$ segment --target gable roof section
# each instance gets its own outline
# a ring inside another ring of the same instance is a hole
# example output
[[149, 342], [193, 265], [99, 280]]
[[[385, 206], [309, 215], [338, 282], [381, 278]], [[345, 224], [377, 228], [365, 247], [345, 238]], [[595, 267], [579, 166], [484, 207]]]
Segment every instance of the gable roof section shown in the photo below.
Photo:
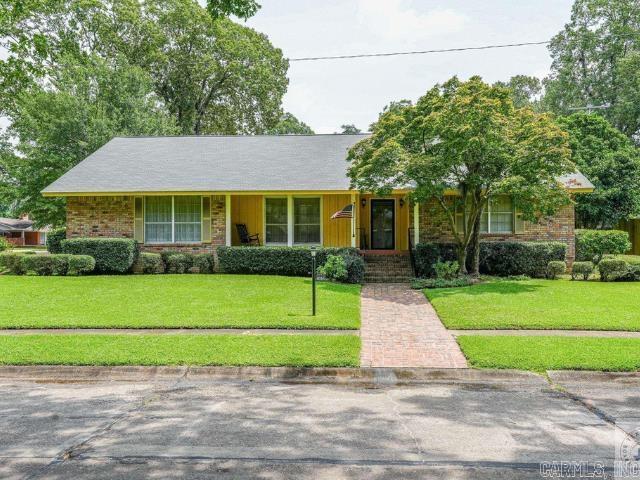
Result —
[[[252, 192], [349, 191], [347, 154], [349, 149], [369, 134], [348, 135], [330, 134], [324, 135], [226, 136], [120, 137], [114, 138], [43, 190], [43, 195], [113, 194], [155, 192]], [[593, 190], [593, 184], [579, 172], [558, 179], [569, 189], [577, 192]]]
[[43, 190], [44, 194], [128, 192], [170, 192], [191, 191], [195, 192], [306, 191], [349, 190], [349, 180], [346, 175], [348, 164], [346, 160], [348, 149], [367, 135], [331, 135], [230, 136], [123, 137], [114, 138]]

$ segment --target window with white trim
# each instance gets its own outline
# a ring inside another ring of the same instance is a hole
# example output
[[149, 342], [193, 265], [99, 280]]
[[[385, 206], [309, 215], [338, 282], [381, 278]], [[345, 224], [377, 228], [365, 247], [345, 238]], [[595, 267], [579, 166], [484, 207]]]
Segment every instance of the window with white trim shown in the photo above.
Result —
[[[500, 196], [491, 197], [484, 209], [480, 222], [480, 233], [485, 234], [498, 234], [505, 233], [509, 234], [514, 233], [514, 223], [515, 211], [513, 202], [511, 197], [506, 195], [498, 195]], [[464, 227], [464, 216], [462, 208], [456, 208], [456, 217], [457, 227], [461, 232]], [[517, 217], [521, 229], [522, 220], [521, 215]]]
[[288, 241], [288, 199], [285, 197], [265, 197], [265, 243], [270, 244], [282, 244], [286, 245]]
[[146, 196], [144, 214], [145, 242], [149, 244], [168, 243], [198, 243], [202, 241], [202, 196]]
[[294, 197], [294, 244], [319, 244], [321, 241], [321, 209], [319, 197]]

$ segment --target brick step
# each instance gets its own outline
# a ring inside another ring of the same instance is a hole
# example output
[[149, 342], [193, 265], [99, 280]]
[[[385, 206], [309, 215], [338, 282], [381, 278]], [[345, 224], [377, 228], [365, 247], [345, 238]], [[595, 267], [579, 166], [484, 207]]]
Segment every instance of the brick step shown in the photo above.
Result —
[[411, 278], [407, 277], [389, 277], [385, 278], [376, 278], [370, 279], [366, 278], [364, 279], [365, 283], [409, 283], [411, 282]]

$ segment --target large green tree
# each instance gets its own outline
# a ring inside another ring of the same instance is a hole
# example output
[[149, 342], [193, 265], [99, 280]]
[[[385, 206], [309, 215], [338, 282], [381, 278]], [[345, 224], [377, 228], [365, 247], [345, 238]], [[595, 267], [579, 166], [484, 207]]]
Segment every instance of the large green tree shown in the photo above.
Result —
[[[3, 87], [2, 108], [10, 109], [16, 95], [28, 85], [41, 82], [55, 73], [61, 59], [72, 57], [81, 65], [90, 56], [97, 56], [106, 60], [122, 56], [131, 64], [139, 66], [151, 75], [155, 93], [161, 97], [184, 134], [217, 133], [261, 133], [279, 121], [281, 101], [288, 84], [286, 76], [288, 64], [281, 51], [272, 46], [266, 36], [219, 15], [215, 19], [194, 0], [103, 0], [53, 0], [12, 2], [7, 0], [0, 0], [0, 45], [8, 49], [9, 57], [0, 62], [0, 83]], [[238, 0], [215, 2], [222, 13], [239, 13], [233, 9], [242, 3]]]
[[273, 135], [294, 134], [311, 135], [315, 133], [308, 125], [301, 121], [292, 114], [288, 112], [284, 112], [276, 125], [265, 132], [267, 134]]
[[[480, 219], [489, 198], [495, 195], [511, 195], [525, 218], [534, 221], [543, 216], [551, 215], [561, 206], [569, 202], [569, 195], [557, 180], [558, 176], [574, 171], [567, 136], [548, 114], [537, 114], [529, 108], [514, 108], [510, 90], [503, 87], [486, 85], [479, 76], [462, 83], [456, 77], [429, 90], [415, 105], [397, 105], [384, 111], [372, 126], [372, 136], [359, 142], [350, 151], [349, 175], [353, 186], [363, 191], [386, 193], [395, 188], [412, 184], [412, 199], [418, 202], [435, 201], [448, 221], [457, 247], [457, 254], [461, 273], [465, 273], [468, 252], [473, 251], [473, 273], [478, 273], [479, 263], [478, 235]], [[462, 226], [456, 219], [456, 211], [464, 211]]]
[[543, 90], [542, 85], [542, 81], [536, 77], [524, 75], [515, 75], [506, 82], [496, 82], [495, 85], [498, 86], [505, 87], [511, 90], [513, 102], [515, 107], [518, 108], [529, 106], [535, 109], [538, 109], [539, 100]]
[[640, 130], [640, 118], [636, 101], [640, 96], [640, 78], [637, 56], [640, 51], [640, 5], [637, 0], [576, 0], [572, 6], [571, 18], [562, 31], [553, 38], [549, 48], [553, 60], [550, 77], [545, 81], [545, 105], [558, 113], [571, 113], [571, 108], [598, 105], [610, 106], [602, 112], [614, 125], [630, 137], [636, 137]]
[[581, 112], [559, 119], [559, 124], [570, 134], [570, 145], [572, 152], [572, 159], [582, 173], [586, 175], [596, 187], [594, 193], [582, 194], [576, 197], [576, 218], [578, 226], [585, 228], [611, 228], [616, 226], [618, 222], [640, 212], [640, 156], [637, 149], [627, 137], [599, 115]]
[[38, 224], [60, 225], [64, 223], [64, 199], [42, 198], [41, 190], [113, 137], [119, 135], [151, 135], [174, 134], [179, 131], [172, 116], [164, 109], [161, 99], [154, 94], [151, 78], [139, 67], [129, 65], [125, 60], [109, 63], [95, 57], [82, 66], [72, 61], [68, 64], [63, 63], [46, 87], [34, 87], [20, 94], [11, 113], [11, 124], [0, 147], [0, 164], [6, 173], [6, 180], [0, 190], [0, 196], [13, 206], [15, 213], [30, 212]]

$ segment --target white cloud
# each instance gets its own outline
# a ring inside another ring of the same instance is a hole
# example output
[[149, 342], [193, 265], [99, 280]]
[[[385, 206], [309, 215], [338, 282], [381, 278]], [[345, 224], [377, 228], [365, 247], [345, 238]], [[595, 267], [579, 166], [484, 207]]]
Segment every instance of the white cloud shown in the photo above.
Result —
[[357, 21], [361, 26], [365, 26], [370, 33], [392, 41], [404, 41], [409, 43], [429, 37], [462, 31], [468, 20], [466, 16], [449, 8], [438, 8], [425, 11], [419, 11], [412, 7], [410, 3], [405, 0], [359, 0], [357, 4]]

